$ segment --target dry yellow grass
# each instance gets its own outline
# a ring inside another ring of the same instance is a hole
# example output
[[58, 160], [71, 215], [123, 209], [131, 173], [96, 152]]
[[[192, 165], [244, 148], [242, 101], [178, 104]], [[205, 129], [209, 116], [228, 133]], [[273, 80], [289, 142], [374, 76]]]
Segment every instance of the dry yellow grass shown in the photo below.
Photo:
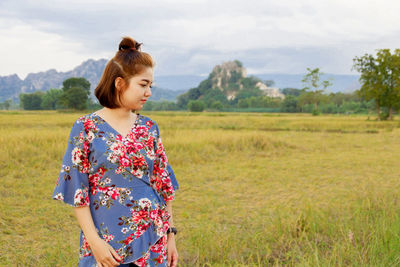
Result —
[[[367, 116], [312, 116], [305, 114], [188, 113], [183, 112], [141, 112], [159, 123], [168, 156], [180, 184], [174, 203], [174, 221], [179, 231], [176, 237], [181, 266], [400, 266], [399, 251], [399, 207], [400, 166], [397, 162], [400, 149], [400, 136], [399, 121], [382, 122], [367, 120]], [[86, 113], [26, 112], [0, 112], [0, 226], [0, 266], [77, 266], [79, 226], [69, 206], [50, 200], [56, 181], [69, 132], [75, 119]]]

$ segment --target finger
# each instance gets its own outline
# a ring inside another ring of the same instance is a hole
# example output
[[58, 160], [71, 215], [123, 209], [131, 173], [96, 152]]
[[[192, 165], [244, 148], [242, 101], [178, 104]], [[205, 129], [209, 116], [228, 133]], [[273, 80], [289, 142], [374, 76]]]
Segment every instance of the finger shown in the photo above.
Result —
[[97, 262], [97, 267], [103, 267], [103, 265], [99, 262]]
[[172, 262], [170, 257], [167, 258], [167, 263], [169, 267], [171, 266]]
[[172, 263], [172, 267], [176, 267], [177, 265], [178, 259], [178, 255], [175, 253], [173, 256]]
[[171, 252], [170, 254], [167, 250], [168, 254], [167, 252], [167, 262], [168, 266], [171, 266]]
[[110, 257], [106, 259], [108, 260], [106, 261], [108, 266], [118, 266], [119, 264], [110, 254]]
[[110, 267], [119, 266], [114, 264], [110, 261], [112, 260], [107, 260], [106, 265], [106, 267]]
[[111, 258], [111, 263], [112, 265], [110, 266], [119, 266], [120, 264], [113, 258], [112, 260]]
[[110, 246], [110, 250], [112, 254], [112, 255], [116, 260], [121, 261], [122, 260], [118, 253], [116, 252], [112, 246]]

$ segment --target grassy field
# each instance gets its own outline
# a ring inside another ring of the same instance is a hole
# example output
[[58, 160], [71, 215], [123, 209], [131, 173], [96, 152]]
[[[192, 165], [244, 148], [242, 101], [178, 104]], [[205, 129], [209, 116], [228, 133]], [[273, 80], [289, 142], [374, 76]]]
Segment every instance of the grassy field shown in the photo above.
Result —
[[[366, 116], [313, 116], [305, 114], [219, 113], [141, 112], [159, 123], [168, 157], [180, 184], [174, 203], [174, 221], [179, 232], [176, 237], [180, 266], [400, 266], [400, 201], [399, 197], [400, 179], [400, 123], [397, 117], [392, 121], [376, 121]], [[0, 266], [76, 266], [78, 258], [79, 226], [70, 207], [51, 199], [71, 125], [81, 115], [88, 113], [26, 112], [0, 112]]]

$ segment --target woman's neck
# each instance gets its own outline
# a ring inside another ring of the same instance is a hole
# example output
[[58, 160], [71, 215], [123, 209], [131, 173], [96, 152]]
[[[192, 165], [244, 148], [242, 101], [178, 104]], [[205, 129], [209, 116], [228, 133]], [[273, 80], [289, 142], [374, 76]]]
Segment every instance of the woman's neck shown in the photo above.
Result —
[[107, 116], [108, 115], [122, 120], [126, 119], [127, 120], [133, 117], [133, 113], [132, 110], [127, 109], [123, 108], [118, 108], [112, 109], [105, 107], [99, 111], [101, 111], [101, 112]]

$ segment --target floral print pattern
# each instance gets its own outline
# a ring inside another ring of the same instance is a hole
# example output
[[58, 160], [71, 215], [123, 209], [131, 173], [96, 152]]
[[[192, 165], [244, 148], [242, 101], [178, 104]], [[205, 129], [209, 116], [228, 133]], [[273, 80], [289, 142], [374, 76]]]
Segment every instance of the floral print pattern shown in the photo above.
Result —
[[[89, 206], [98, 235], [113, 247], [123, 260], [121, 264], [132, 262], [140, 266], [166, 266], [167, 252], [166, 253], [167, 237], [166, 232], [169, 227], [169, 221], [170, 215], [166, 208], [166, 202], [174, 200], [176, 190], [180, 187], [171, 166], [168, 161], [157, 123], [148, 117], [138, 114], [135, 124], [125, 137], [121, 135], [115, 130], [101, 117], [94, 112], [77, 119], [72, 127], [69, 137], [67, 147], [52, 198], [56, 200], [60, 200], [74, 207]], [[79, 255], [79, 266], [97, 266], [89, 244], [81, 230], [80, 236]]]

